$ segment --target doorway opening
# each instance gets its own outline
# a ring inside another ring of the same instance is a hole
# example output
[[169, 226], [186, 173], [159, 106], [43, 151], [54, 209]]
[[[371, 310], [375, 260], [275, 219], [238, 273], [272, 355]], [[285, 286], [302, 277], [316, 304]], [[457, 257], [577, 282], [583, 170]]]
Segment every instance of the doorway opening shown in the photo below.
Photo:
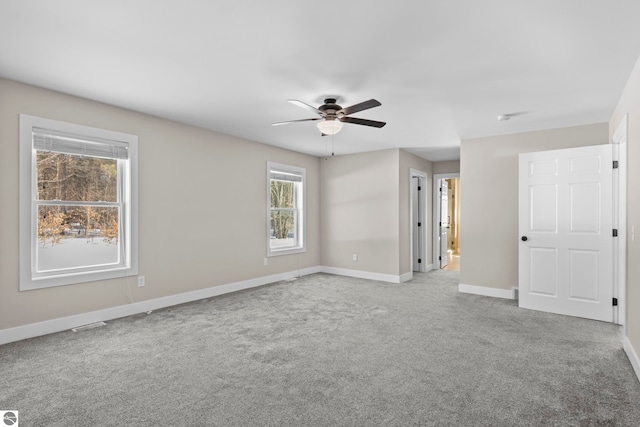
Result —
[[433, 265], [442, 269], [459, 271], [460, 267], [460, 194], [461, 184], [459, 172], [450, 174], [439, 174], [434, 176], [434, 217], [433, 228], [434, 232], [433, 247]]

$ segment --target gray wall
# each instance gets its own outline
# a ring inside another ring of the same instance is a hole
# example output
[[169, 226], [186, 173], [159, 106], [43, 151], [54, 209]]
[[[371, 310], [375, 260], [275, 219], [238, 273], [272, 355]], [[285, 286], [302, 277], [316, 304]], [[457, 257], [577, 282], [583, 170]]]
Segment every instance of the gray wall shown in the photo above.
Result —
[[461, 144], [461, 156], [460, 171], [461, 177], [460, 240], [461, 263], [460, 280], [462, 284], [510, 290], [518, 285], [518, 155], [522, 153], [608, 143], [608, 125], [604, 123], [591, 125], [464, 140]]
[[424, 192], [426, 199], [426, 217], [425, 221], [426, 225], [425, 253], [425, 263], [432, 259], [432, 238], [433, 234], [432, 230], [433, 194], [433, 168], [435, 164], [405, 151], [400, 149], [399, 156], [399, 195], [400, 221], [399, 225], [400, 271], [400, 275], [411, 272], [411, 248], [410, 199], [411, 193], [409, 179], [411, 169], [426, 173], [427, 177], [425, 185]]
[[[431, 201], [431, 162], [399, 149], [392, 149], [366, 153], [338, 156], [321, 160], [321, 180], [322, 184], [320, 204], [321, 224], [321, 261], [323, 266], [396, 276], [411, 273], [410, 222], [410, 168], [428, 174], [427, 193], [427, 213], [430, 224]], [[427, 260], [431, 257], [431, 248], [427, 247]], [[352, 254], [358, 254], [358, 261], [353, 261]], [[431, 231], [429, 226], [427, 240], [431, 239]]]
[[[320, 159], [313, 157], [208, 131], [66, 95], [0, 79], [0, 237], [0, 330], [33, 323], [211, 287], [320, 265], [319, 222]], [[18, 117], [20, 113], [139, 135], [139, 274], [146, 276], [146, 286], [138, 289], [135, 277], [22, 292], [18, 292], [18, 146]], [[266, 161], [271, 161], [305, 167], [307, 172], [307, 253], [269, 258], [269, 266], [262, 265], [266, 250]]]
[[[321, 241], [321, 265], [339, 268], [392, 275], [399, 275], [399, 244], [398, 231], [399, 215], [398, 206], [399, 200], [398, 149], [332, 157], [320, 161], [322, 187], [320, 195]], [[358, 254], [358, 262], [353, 262], [352, 254]]]
[[[640, 169], [636, 166], [640, 164], [640, 59], [636, 65], [625, 88], [609, 124], [609, 132], [612, 136], [624, 116], [628, 113], [628, 141], [627, 145], [628, 165], [627, 194], [627, 310], [626, 334], [636, 354], [640, 354], [640, 262], [640, 206]], [[632, 242], [630, 234], [632, 225], [636, 230], [636, 238]]]
[[447, 161], [433, 162], [433, 174], [458, 173], [460, 172], [460, 160], [454, 160], [452, 161]]
[[[397, 149], [321, 159], [181, 124], [59, 93], [0, 79], [0, 272], [0, 330], [166, 297], [303, 269], [323, 266], [396, 276], [410, 272], [409, 167], [431, 174], [431, 162]], [[18, 117], [20, 113], [138, 135], [139, 139], [139, 274], [146, 276], [146, 286], [138, 289], [135, 277], [116, 279], [22, 292], [18, 292], [18, 193]], [[266, 161], [305, 167], [307, 171], [307, 253], [269, 258], [269, 266], [262, 265], [266, 252]], [[352, 253], [358, 253], [358, 262], [352, 262]]]

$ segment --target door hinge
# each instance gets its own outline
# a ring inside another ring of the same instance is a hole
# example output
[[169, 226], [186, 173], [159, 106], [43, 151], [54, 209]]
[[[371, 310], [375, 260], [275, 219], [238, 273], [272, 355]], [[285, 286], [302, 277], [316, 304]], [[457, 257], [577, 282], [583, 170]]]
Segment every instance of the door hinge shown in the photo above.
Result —
[[417, 190], [420, 191], [421, 191], [421, 186], [418, 186]]
[[613, 229], [613, 237], [618, 237], [618, 231], [617, 229]]
[[440, 255], [438, 259], [440, 262], [442, 259], [442, 258]]
[[616, 298], [612, 298], [612, 305], [614, 306], [618, 306], [618, 299]]
[[420, 259], [418, 259], [418, 263], [421, 263], [423, 261]]
[[420, 227], [421, 227], [421, 222], [418, 222], [417, 226]]
[[618, 160], [614, 160], [613, 163], [613, 169], [617, 169], [619, 167], [619, 163]]

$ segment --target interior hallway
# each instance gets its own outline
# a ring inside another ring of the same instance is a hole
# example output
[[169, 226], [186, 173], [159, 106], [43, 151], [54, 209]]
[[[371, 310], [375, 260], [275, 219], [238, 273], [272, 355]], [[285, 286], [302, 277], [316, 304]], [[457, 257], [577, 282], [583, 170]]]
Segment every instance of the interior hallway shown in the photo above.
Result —
[[447, 265], [442, 270], [459, 271], [460, 269], [460, 255], [458, 254], [454, 254], [452, 250], [449, 250], [447, 253], [448, 260]]

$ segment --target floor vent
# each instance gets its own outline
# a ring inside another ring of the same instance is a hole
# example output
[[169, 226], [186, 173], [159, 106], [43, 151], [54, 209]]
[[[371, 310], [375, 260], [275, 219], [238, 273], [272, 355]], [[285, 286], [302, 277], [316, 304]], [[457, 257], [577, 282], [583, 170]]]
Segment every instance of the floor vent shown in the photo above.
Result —
[[82, 331], [99, 327], [105, 326], [107, 324], [104, 322], [95, 322], [97, 323], [93, 323], [73, 328], [70, 330], [74, 332], [78, 332]]

